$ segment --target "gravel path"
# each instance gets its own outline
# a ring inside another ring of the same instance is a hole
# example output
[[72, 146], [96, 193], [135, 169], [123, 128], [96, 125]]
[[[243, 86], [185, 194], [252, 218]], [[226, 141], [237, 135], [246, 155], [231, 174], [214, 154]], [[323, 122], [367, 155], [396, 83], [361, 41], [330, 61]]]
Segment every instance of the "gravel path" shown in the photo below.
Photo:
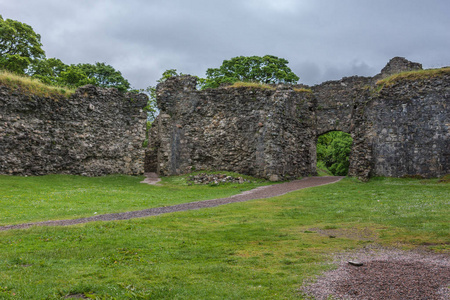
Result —
[[[323, 274], [313, 283], [307, 283], [301, 288], [302, 292], [319, 300], [332, 299], [350, 299], [381, 300], [385, 299], [400, 300], [416, 299], [421, 300], [450, 300], [450, 260], [448, 255], [444, 254], [421, 253], [416, 251], [404, 251], [379, 248], [374, 249], [368, 248], [336, 255], [334, 258], [338, 268]], [[350, 261], [359, 263], [363, 266], [356, 266], [349, 263]]]
[[129, 219], [146, 217], [175, 212], [182, 211], [213, 207], [236, 202], [242, 202], [255, 199], [268, 198], [285, 194], [289, 192], [305, 188], [323, 185], [337, 182], [345, 177], [335, 177], [330, 176], [326, 177], [309, 177], [304, 179], [268, 186], [264, 186], [229, 197], [225, 198], [202, 201], [186, 203], [172, 206], [152, 208], [143, 210], [118, 213], [107, 214], [90, 217], [66, 220], [55, 220], [29, 223], [13, 225], [1, 226], [0, 231], [15, 229], [23, 229], [35, 226], [66, 226], [91, 222], [98, 221], [128, 220]]

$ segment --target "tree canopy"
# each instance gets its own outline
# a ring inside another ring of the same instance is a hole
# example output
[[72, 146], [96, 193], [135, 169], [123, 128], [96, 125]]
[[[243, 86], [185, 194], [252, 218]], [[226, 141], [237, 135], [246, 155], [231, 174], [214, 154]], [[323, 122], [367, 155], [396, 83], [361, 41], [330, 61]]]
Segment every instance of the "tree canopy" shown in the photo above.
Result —
[[266, 55], [262, 57], [256, 56], [243, 56], [235, 57], [229, 60], [224, 60], [222, 64], [219, 68], [209, 68], [206, 72], [206, 81], [205, 88], [214, 88], [225, 83], [232, 83], [240, 81], [247, 82], [258, 82], [266, 84], [295, 83], [299, 80], [299, 77], [287, 66], [288, 62], [286, 59], [270, 55]]
[[28, 72], [32, 77], [36, 78], [49, 85], [60, 85], [73, 87], [77, 87], [89, 84], [104, 87], [115, 87], [122, 91], [126, 91], [130, 89], [130, 83], [122, 76], [121, 72], [116, 70], [111, 66], [104, 63], [86, 64], [88, 63], [73, 65], [65, 65], [60, 59], [54, 58], [44, 58], [32, 64]]
[[[136, 90], [135, 92], [140, 92], [145, 93], [148, 97], [148, 101], [147, 106], [143, 109], [147, 112], [149, 123], [153, 122], [159, 112], [156, 101], [156, 86], [149, 86], [145, 89]], [[172, 77], [184, 75], [185, 74], [179, 73], [178, 73], [176, 69], [168, 69], [162, 73], [161, 78], [156, 81], [159, 83], [163, 82], [168, 79]]]
[[130, 90], [130, 84], [127, 79], [123, 77], [120, 71], [114, 69], [112, 66], [97, 62], [98, 63], [92, 64], [88, 64], [86, 63], [82, 64], [78, 64], [76, 67], [86, 74], [88, 78], [94, 80], [95, 84], [102, 87], [115, 87], [122, 91]]
[[97, 62], [93, 64], [84, 63], [68, 65], [64, 63], [58, 58], [46, 58], [40, 39], [42, 37], [34, 31], [32, 27], [24, 23], [9, 19], [4, 20], [0, 14], [0, 68], [15, 73], [23, 75], [28, 75], [50, 85], [77, 87], [88, 84], [92, 84], [103, 87], [115, 87], [122, 91], [126, 91], [130, 89], [130, 83], [122, 75], [120, 71], [116, 70], [111, 66], [104, 63]]
[[88, 77], [81, 69], [74, 65], [67, 65], [63, 63], [60, 59], [54, 58], [50, 58], [48, 59], [44, 58], [33, 63], [30, 67], [28, 74], [34, 78], [38, 79], [44, 83], [51, 85], [62, 86], [77, 87], [88, 84], [96, 84], [95, 79], [89, 79]]
[[42, 49], [41, 36], [35, 32], [31, 26], [21, 22], [9, 19], [4, 20], [0, 14], [0, 68], [19, 74], [24, 74], [29, 65], [35, 60], [45, 57], [45, 51]]

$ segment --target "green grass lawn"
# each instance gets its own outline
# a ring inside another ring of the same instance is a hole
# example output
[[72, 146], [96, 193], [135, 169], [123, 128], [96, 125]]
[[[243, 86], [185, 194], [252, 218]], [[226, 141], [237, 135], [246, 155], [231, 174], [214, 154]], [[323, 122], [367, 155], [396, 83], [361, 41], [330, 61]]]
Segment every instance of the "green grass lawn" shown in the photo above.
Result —
[[[90, 178], [86, 177], [67, 175], [51, 175], [36, 177], [21, 177], [0, 175], [0, 226], [4, 225], [55, 219], [70, 219], [108, 213], [143, 209], [177, 204], [194, 201], [225, 197], [269, 183], [265, 181], [243, 176], [253, 180], [253, 183], [235, 184], [225, 184], [213, 187], [198, 185], [187, 186], [187, 180], [188, 176], [170, 177], [163, 178], [160, 185], [141, 184], [143, 176], [129, 176], [119, 175]], [[225, 173], [237, 176], [235, 173], [227, 172]]]
[[[233, 204], [200, 210], [181, 212], [134, 220], [92, 223], [67, 227], [42, 227], [0, 232], [0, 299], [63, 299], [69, 295], [84, 295], [93, 299], [303, 299], [298, 290], [304, 280], [330, 268], [328, 254], [362, 247], [374, 243], [408, 249], [421, 247], [438, 252], [449, 252], [449, 220], [450, 184], [429, 180], [375, 178], [365, 184], [352, 179], [345, 179], [339, 183], [301, 190], [278, 197]], [[228, 188], [212, 187], [192, 187], [181, 185], [182, 179], [172, 178], [160, 189], [153, 187], [128, 188], [120, 185], [121, 180], [139, 181], [134, 178], [116, 177], [116, 185], [107, 179], [103, 191], [112, 202], [129, 202], [114, 206], [119, 210], [141, 207], [141, 200], [133, 200], [133, 192], [138, 199], [158, 198], [151, 205], [161, 204], [172, 196], [180, 198], [167, 200], [172, 204], [183, 202], [182, 194], [197, 193], [205, 198], [229, 193]], [[62, 192], [73, 187], [68, 181], [85, 180], [84, 185], [104, 185], [97, 181], [105, 178], [74, 178], [63, 176], [51, 176], [53, 182], [61, 181], [56, 190]], [[45, 188], [45, 179], [31, 178], [27, 190], [41, 190], [41, 196], [52, 193], [52, 187]], [[8, 219], [14, 222], [27, 219], [26, 215], [36, 215], [34, 206], [26, 205], [26, 199], [31, 199], [24, 190], [21, 209], [24, 216]], [[51, 218], [66, 218], [67, 213], [56, 208]], [[24, 185], [19, 178], [12, 190]], [[2, 185], [2, 192], [15, 193]], [[359, 238], [358, 231], [369, 233]], [[87, 200], [80, 207], [91, 205]], [[1, 219], [3, 224], [3, 206], [2, 202]], [[33, 219], [44, 219], [38, 214]]]

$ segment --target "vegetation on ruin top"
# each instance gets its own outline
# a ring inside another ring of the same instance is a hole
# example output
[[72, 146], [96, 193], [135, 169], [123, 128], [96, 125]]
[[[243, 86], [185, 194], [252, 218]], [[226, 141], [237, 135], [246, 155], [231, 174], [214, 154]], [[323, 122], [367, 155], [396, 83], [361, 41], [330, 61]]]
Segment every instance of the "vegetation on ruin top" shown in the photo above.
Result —
[[306, 93], [312, 93], [312, 90], [307, 88], [295, 88], [293, 89], [295, 92]]
[[[239, 81], [225, 87], [226, 88], [242, 88], [240, 87], [252, 88], [263, 89], [274, 90], [277, 88], [273, 85], [256, 82], [245, 82]], [[295, 92], [304, 93], [312, 93], [312, 89], [302, 88], [295, 88], [293, 89]]]
[[293, 73], [291, 69], [287, 66], [288, 62], [286, 59], [277, 57], [272, 55], [266, 55], [262, 57], [256, 56], [241, 56], [232, 58], [229, 60], [224, 60], [222, 64], [219, 68], [209, 68], [206, 72], [206, 77], [203, 88], [216, 88], [224, 84], [232, 84], [238, 82], [258, 82], [264, 84], [295, 84], [299, 79], [299, 77]]
[[240, 87], [253, 88], [264, 89], [275, 90], [275, 87], [272, 86], [268, 84], [265, 84], [257, 82], [236, 82], [231, 85], [225, 87], [228, 88], [242, 88]]
[[396, 74], [394, 74], [386, 78], [380, 80], [376, 83], [378, 86], [387, 87], [391, 86], [399, 82], [404, 81], [413, 81], [422, 79], [427, 78], [439, 77], [450, 74], [450, 67], [443, 67], [445, 68], [433, 69], [419, 70], [413, 71], [403, 72]]
[[67, 97], [74, 93], [75, 89], [70, 88], [61, 86], [53, 86], [42, 83], [40, 80], [32, 78], [28, 76], [17, 75], [4, 70], [0, 70], [0, 84], [4, 85], [14, 90], [17, 90], [24, 94], [33, 95], [52, 98], [57, 97]]

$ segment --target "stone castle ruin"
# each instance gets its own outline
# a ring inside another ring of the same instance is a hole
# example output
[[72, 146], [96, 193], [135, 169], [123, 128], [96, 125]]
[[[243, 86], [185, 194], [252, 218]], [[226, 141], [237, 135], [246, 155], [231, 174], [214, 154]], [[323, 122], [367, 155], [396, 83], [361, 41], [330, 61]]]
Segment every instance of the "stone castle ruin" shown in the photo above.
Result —
[[157, 86], [157, 101], [160, 113], [150, 129], [148, 149], [144, 149], [146, 114], [142, 109], [147, 103], [146, 96], [87, 86], [78, 89], [76, 93], [68, 98], [54, 98], [32, 95], [0, 84], [0, 174], [19, 175], [74, 174], [93, 176], [118, 173], [137, 175], [147, 171], [166, 176], [189, 173], [194, 170], [229, 170], [277, 181], [316, 174], [316, 142], [319, 135], [331, 131], [338, 130], [350, 133], [353, 138], [349, 174], [365, 180], [370, 176], [409, 176], [438, 177], [450, 172], [450, 118], [450, 72], [448, 68], [441, 69], [438, 75], [416, 76], [384, 84], [377, 84], [378, 80], [401, 71], [422, 69], [420, 64], [410, 62], [403, 58], [393, 58], [376, 77], [351, 77], [336, 81], [329, 81], [313, 87], [278, 85], [267, 88], [223, 86], [217, 89], [197, 90], [195, 77], [187, 76], [173, 77]]
[[341, 131], [351, 134], [353, 143], [350, 159], [349, 175], [365, 180], [370, 176], [387, 176], [398, 177], [407, 176], [438, 177], [450, 172], [450, 118], [450, 71], [446, 68], [438, 75], [419, 75], [386, 84], [377, 84], [378, 80], [403, 71], [420, 70], [422, 66], [397, 56], [375, 77], [350, 77], [335, 81], [329, 81], [312, 87], [279, 85], [268, 88], [242, 87], [235, 88], [228, 86], [200, 91], [196, 89], [196, 78], [189, 76], [173, 77], [157, 86], [157, 101], [160, 112], [151, 129], [145, 169], [165, 176], [189, 173], [194, 170], [229, 170], [277, 181], [316, 174], [316, 144], [318, 136], [330, 131]]
[[116, 173], [136, 175], [143, 173], [144, 151], [142, 144], [145, 138], [146, 114], [142, 109], [147, 103], [147, 97], [142, 94], [122, 93], [115, 89], [100, 88], [90, 85], [79, 88], [70, 98], [61, 97], [48, 97], [32, 95], [0, 84], [0, 174], [16, 175], [76, 174], [90, 176], [97, 176]]

